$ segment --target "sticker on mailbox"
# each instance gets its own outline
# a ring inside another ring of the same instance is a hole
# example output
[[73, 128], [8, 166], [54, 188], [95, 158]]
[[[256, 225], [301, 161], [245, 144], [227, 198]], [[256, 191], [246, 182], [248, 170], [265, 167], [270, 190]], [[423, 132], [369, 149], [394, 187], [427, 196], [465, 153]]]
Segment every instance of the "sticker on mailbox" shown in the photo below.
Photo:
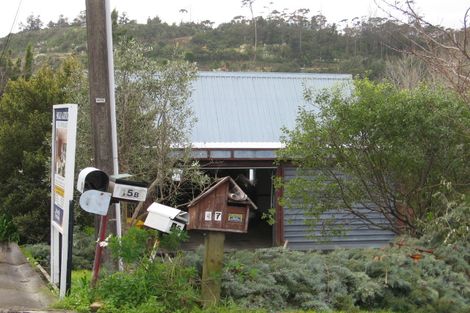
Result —
[[222, 221], [222, 212], [218, 211], [217, 211], [215, 212], [214, 213], [214, 220], [217, 221]]
[[231, 222], [238, 223], [242, 223], [243, 219], [243, 215], [241, 214], [233, 214], [233, 213], [228, 215], [228, 221]]
[[212, 212], [210, 211], [205, 211], [205, 221], [212, 221]]

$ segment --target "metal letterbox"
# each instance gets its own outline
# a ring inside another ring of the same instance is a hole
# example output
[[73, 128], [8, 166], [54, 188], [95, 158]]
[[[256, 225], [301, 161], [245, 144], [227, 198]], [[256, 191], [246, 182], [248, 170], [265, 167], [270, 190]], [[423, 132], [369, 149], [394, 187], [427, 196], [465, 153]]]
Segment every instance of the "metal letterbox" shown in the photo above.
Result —
[[188, 221], [187, 217], [188, 213], [174, 208], [157, 203], [153, 203], [147, 210], [148, 214], [144, 223], [144, 225], [148, 227], [153, 228], [166, 233], [170, 233], [173, 228], [184, 229]]

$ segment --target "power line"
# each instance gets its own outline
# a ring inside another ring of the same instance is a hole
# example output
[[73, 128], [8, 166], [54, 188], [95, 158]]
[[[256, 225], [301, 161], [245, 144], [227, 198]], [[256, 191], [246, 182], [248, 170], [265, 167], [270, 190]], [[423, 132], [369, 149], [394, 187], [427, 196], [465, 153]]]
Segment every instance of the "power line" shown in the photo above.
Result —
[[2, 60], [4, 56], [6, 50], [9, 44], [14, 26], [15, 26], [16, 22], [19, 12], [22, 2], [22, 0], [20, 0], [18, 4], [18, 5], [14, 19], [8, 35], [0, 57], [0, 60]]

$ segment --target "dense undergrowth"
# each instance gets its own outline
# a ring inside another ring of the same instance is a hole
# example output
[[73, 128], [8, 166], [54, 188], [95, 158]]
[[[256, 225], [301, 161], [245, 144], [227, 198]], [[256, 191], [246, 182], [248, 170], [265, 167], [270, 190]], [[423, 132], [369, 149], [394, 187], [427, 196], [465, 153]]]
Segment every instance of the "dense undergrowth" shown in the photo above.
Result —
[[[151, 261], [145, 252], [146, 246], [123, 241], [120, 252], [129, 255], [127, 271], [104, 275], [95, 289], [90, 289], [89, 273], [75, 280], [71, 295], [58, 304], [59, 308], [71, 309], [81, 312], [88, 312], [91, 302], [98, 301], [103, 305], [99, 312], [291, 312], [297, 310], [313, 312], [333, 311], [358, 312], [362, 310], [378, 312], [424, 312], [429, 313], [470, 312], [470, 248], [468, 229], [469, 206], [460, 204], [453, 206], [451, 212], [430, 226], [427, 234], [420, 239], [401, 237], [382, 249], [340, 249], [329, 252], [302, 252], [279, 248], [232, 252], [225, 255], [224, 268], [222, 276], [222, 304], [215, 308], [202, 310], [199, 298], [200, 274], [202, 262], [202, 250], [191, 253], [179, 253], [172, 257], [158, 257]], [[136, 232], [146, 233], [141, 230], [132, 230], [130, 238], [136, 238]], [[136, 253], [135, 249], [141, 249], [141, 253]]]
[[268, 308], [272, 310], [294, 308], [324, 310], [340, 309], [350, 311], [357, 309], [389, 309], [400, 312], [464, 312], [470, 309], [470, 290], [469, 275], [470, 245], [447, 247], [432, 253], [427, 253], [416, 250], [414, 240], [401, 239], [395, 246], [377, 250], [372, 249], [350, 250], [337, 250], [327, 254], [298, 252], [279, 249], [258, 250], [254, 252], [239, 251], [227, 257], [222, 281], [224, 294], [242, 306]]

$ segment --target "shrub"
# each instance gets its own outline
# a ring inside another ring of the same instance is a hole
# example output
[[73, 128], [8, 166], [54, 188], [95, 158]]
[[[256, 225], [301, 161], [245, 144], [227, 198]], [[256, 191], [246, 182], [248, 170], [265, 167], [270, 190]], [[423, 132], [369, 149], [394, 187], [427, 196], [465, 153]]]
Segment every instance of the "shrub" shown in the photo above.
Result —
[[[470, 233], [468, 228], [470, 224], [470, 195], [452, 193], [456, 194], [453, 200], [449, 200], [444, 194], [440, 193], [433, 195], [437, 198], [440, 198], [442, 205], [442, 210], [444, 213], [440, 216], [432, 220], [424, 225], [425, 233], [421, 240], [424, 243], [433, 246], [446, 246], [448, 245], [466, 243], [470, 241]], [[452, 191], [452, 186], [448, 186], [448, 190]]]
[[0, 243], [5, 242], [16, 242], [19, 240], [19, 236], [18, 231], [10, 216], [9, 216], [5, 214], [0, 214]]
[[85, 269], [92, 269], [95, 252], [96, 240], [93, 228], [85, 228], [81, 229], [77, 226], [75, 226], [74, 229], [73, 246], [72, 267], [74, 270]]
[[[238, 251], [227, 255], [222, 282], [223, 294], [236, 303], [249, 308], [263, 308], [274, 311], [279, 309], [328, 310], [336, 309], [350, 311], [361, 309], [390, 309], [401, 312], [463, 312], [470, 309], [470, 283], [468, 277], [468, 268], [463, 265], [469, 261], [469, 244], [460, 249], [454, 249], [450, 261], [446, 255], [437, 251], [432, 254], [416, 250], [417, 240], [400, 237], [398, 244], [383, 249], [337, 250], [325, 254], [316, 252], [302, 252], [279, 249], [263, 249], [252, 252], [246, 251]], [[416, 260], [411, 257], [418, 254], [422, 257]]]
[[48, 244], [40, 243], [40, 244], [23, 245], [23, 250], [27, 256], [28, 256], [33, 259], [34, 262], [36, 262], [46, 269], [49, 267], [50, 261], [50, 247]]
[[111, 312], [115, 309], [125, 310], [136, 309], [140, 307], [144, 309], [148, 306], [156, 305], [157, 309], [151, 312], [170, 312], [174, 311], [189, 312], [198, 305], [198, 292], [195, 285], [197, 280], [195, 269], [183, 266], [182, 260], [182, 256], [178, 256], [170, 262], [143, 262], [134, 272], [123, 272], [115, 273], [101, 280], [98, 285], [96, 297], [105, 303], [105, 308], [104, 312]]
[[[91, 269], [93, 264], [94, 255], [96, 243], [94, 235], [94, 231], [92, 228], [86, 229], [80, 229], [78, 226], [74, 227], [74, 232], [72, 252], [72, 269], [76, 270], [83, 269]], [[37, 244], [29, 244], [23, 246], [24, 251], [37, 262], [46, 269], [49, 268], [50, 262], [50, 248], [49, 244], [43, 243], [39, 243]]]
[[89, 313], [90, 311], [89, 307], [95, 297], [95, 293], [93, 289], [90, 289], [91, 273], [87, 270], [83, 270], [79, 271], [72, 271], [72, 278], [71, 291], [69, 295], [57, 303], [54, 304], [54, 308], [62, 309], [71, 310], [81, 313]]
[[119, 238], [114, 236], [110, 238], [109, 243], [109, 247], [111, 251], [113, 258], [117, 259], [120, 258], [128, 265], [135, 264], [139, 262], [145, 255], [148, 255], [148, 242], [152, 233], [152, 231], [136, 228], [138, 227], [131, 227], [126, 234]]

